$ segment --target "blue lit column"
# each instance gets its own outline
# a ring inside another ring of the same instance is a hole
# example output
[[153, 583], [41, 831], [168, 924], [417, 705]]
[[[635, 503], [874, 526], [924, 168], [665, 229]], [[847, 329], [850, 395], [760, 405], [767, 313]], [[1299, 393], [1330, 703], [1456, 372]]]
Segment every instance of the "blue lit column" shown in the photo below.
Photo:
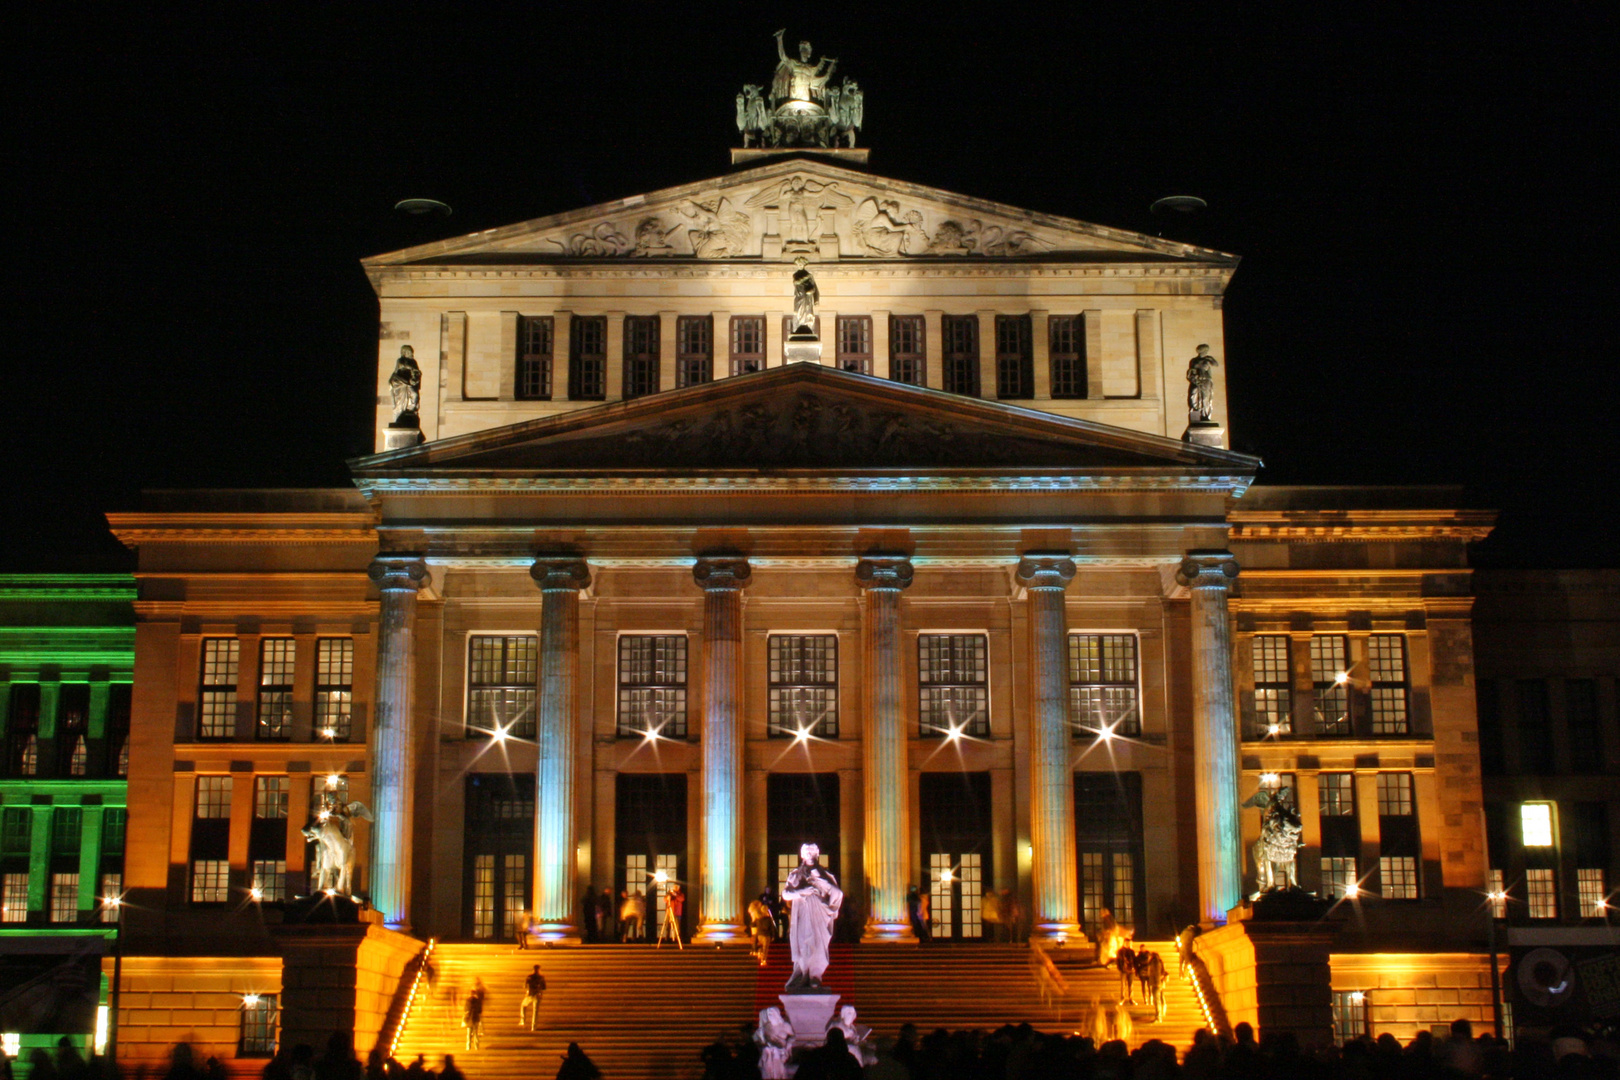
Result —
[[542, 936], [549, 940], [577, 938], [574, 785], [578, 707], [578, 593], [591, 584], [587, 564], [577, 557], [541, 557], [531, 566], [531, 575], [543, 591], [539, 649], [538, 745], [536, 834], [534, 856], [534, 905]]
[[747, 560], [736, 557], [704, 557], [694, 567], [694, 581], [704, 590], [703, 693], [703, 725], [700, 733], [702, 781], [701, 803], [703, 843], [698, 941], [714, 942], [746, 939], [741, 872], [742, 846], [742, 739], [738, 714], [742, 691], [742, 591], [752, 575]]
[[1178, 570], [1177, 580], [1191, 592], [1191, 626], [1196, 826], [1201, 920], [1206, 923], [1226, 922], [1228, 912], [1241, 901], [1242, 870], [1237, 726], [1234, 706], [1228, 594], [1240, 568], [1229, 551], [1190, 551]]
[[867, 595], [862, 621], [864, 701], [862, 742], [865, 815], [864, 862], [870, 897], [870, 911], [863, 942], [914, 942], [906, 906], [906, 892], [911, 879], [911, 831], [909, 821], [909, 770], [901, 698], [899, 605], [902, 591], [912, 583], [914, 567], [904, 556], [873, 554], [859, 560], [856, 579]]
[[370, 888], [372, 903], [391, 928], [404, 928], [409, 926], [414, 762], [411, 722], [414, 676], [414, 630], [418, 590], [428, 583], [428, 570], [420, 555], [412, 553], [382, 553], [369, 565], [369, 577], [378, 585], [380, 600], [375, 717], [371, 737], [372, 807], [375, 819], [372, 829]]
[[1020, 559], [1016, 580], [1026, 588], [1030, 639], [1031, 711], [1031, 828], [1034, 936], [1057, 940], [1081, 939], [1082, 933], [1077, 917], [1077, 884], [1073, 786], [1070, 758], [1072, 736], [1068, 713], [1068, 688], [1065, 591], [1077, 570], [1067, 552], [1030, 552]]

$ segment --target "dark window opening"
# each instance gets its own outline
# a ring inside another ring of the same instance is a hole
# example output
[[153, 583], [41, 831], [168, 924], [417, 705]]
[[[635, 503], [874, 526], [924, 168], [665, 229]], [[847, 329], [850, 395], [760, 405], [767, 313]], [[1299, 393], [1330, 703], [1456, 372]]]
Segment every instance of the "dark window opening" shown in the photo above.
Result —
[[979, 396], [979, 371], [978, 318], [974, 315], [945, 315], [942, 320], [943, 348], [943, 388], [946, 392], [970, 396]]
[[890, 376], [892, 380], [917, 386], [926, 386], [925, 321], [922, 315], [895, 315], [890, 317]]
[[997, 377], [997, 396], [1001, 399], [1028, 399], [1034, 396], [1031, 316], [1015, 316], [997, 315], [995, 320]]
[[570, 400], [605, 400], [606, 346], [607, 325], [605, 316], [576, 316], [572, 319], [570, 341], [569, 395]]
[[1079, 316], [1054, 316], [1049, 319], [1049, 353], [1051, 369], [1051, 397], [1056, 398], [1083, 399], [1088, 396], [1087, 358], [1083, 319]]
[[703, 384], [713, 380], [713, 316], [681, 316], [677, 318], [676, 331], [677, 342], [676, 355], [676, 386], [681, 387]]
[[552, 393], [552, 366], [554, 346], [554, 322], [551, 316], [525, 316], [519, 318], [517, 367], [515, 385], [516, 397], [521, 400], [550, 400]]

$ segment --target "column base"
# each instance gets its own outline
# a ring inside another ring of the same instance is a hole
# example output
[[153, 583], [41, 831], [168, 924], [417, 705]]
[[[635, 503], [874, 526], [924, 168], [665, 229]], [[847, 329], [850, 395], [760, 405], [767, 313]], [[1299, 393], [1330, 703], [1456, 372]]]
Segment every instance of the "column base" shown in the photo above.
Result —
[[908, 920], [889, 921], [873, 918], [868, 920], [861, 939], [862, 944], [892, 944], [915, 945], [919, 942]]
[[1058, 921], [1036, 922], [1032, 927], [1028, 938], [1046, 947], [1067, 947], [1088, 948], [1093, 944], [1078, 923]]
[[582, 937], [579, 927], [571, 921], [540, 921], [535, 925], [532, 935], [534, 943], [541, 945], [577, 945], [582, 943]]
[[690, 944], [697, 945], [747, 945], [752, 941], [745, 925], [739, 920], [714, 920], [703, 924], [691, 939]]

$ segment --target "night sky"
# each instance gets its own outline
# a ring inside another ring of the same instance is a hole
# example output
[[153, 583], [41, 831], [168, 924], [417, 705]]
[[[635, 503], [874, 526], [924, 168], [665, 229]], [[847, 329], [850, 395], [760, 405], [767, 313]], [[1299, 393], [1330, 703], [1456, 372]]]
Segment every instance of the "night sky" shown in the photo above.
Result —
[[[0, 512], [0, 572], [129, 567], [100, 514], [137, 506], [142, 487], [347, 485], [346, 458], [370, 451], [377, 306], [359, 258], [727, 172], [736, 90], [770, 79], [778, 26], [862, 82], [872, 172], [1007, 203], [1217, 248], [1243, 256], [1224, 308], [1233, 447], [1264, 457], [1263, 483], [1459, 483], [1473, 505], [1503, 508], [1499, 532], [1476, 553], [1480, 565], [1618, 565], [1610, 508], [1619, 498], [1620, 351], [1612, 342], [1616, 213], [1614, 4], [1456, 5], [1249, 5], [1160, 2], [1023, 6], [1015, 3], [900, 5], [225, 4], [198, 6], [33, 5], [9, 19], [4, 154], [9, 275], [0, 443], [9, 467]], [[1196, 193], [1211, 206], [1202, 217], [1164, 221], [1147, 212], [1155, 197]], [[403, 197], [435, 197], [455, 207], [451, 219], [402, 218], [390, 208]]]

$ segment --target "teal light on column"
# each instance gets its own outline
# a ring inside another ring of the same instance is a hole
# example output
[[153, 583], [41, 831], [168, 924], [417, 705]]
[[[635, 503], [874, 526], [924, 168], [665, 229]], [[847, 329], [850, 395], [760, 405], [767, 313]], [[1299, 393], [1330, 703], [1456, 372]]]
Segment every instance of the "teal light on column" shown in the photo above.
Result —
[[372, 737], [372, 806], [374, 818], [371, 835], [370, 892], [373, 906], [383, 914], [386, 925], [396, 928], [408, 927], [411, 865], [411, 819], [414, 766], [411, 732], [413, 677], [413, 637], [418, 590], [429, 581], [426, 565], [416, 554], [383, 554], [370, 565], [369, 576], [378, 585], [380, 597], [376, 703]]
[[1239, 570], [1233, 555], [1224, 551], [1191, 551], [1182, 562], [1176, 579], [1191, 592], [1191, 624], [1195, 791], [1201, 917], [1205, 922], [1225, 923], [1229, 912], [1241, 902], [1243, 853], [1241, 839], [1238, 744], [1232, 680], [1232, 649], [1227, 597]]
[[577, 557], [544, 557], [536, 559], [530, 571], [542, 591], [537, 719], [536, 828], [534, 855], [534, 907], [542, 938], [553, 940], [576, 937], [574, 785], [578, 670], [578, 592], [591, 584], [588, 566]]
[[742, 808], [743, 743], [738, 716], [742, 657], [742, 590], [752, 575], [747, 561], [737, 557], [705, 557], [694, 566], [694, 580], [705, 591], [703, 656], [703, 727], [701, 732], [703, 857], [699, 915], [701, 922], [696, 941], [711, 942], [738, 939], [745, 936], [741, 880]]

